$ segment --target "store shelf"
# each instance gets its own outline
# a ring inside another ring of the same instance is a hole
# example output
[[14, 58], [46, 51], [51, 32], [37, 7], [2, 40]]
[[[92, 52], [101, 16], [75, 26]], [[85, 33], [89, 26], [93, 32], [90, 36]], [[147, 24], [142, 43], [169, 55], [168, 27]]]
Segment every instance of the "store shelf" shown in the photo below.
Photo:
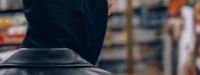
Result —
[[[125, 57], [117, 56], [119, 57], [115, 56], [117, 57], [105, 57], [100, 59], [101, 62], [120, 62], [125, 61], [128, 59]], [[155, 53], [152, 51], [148, 52], [147, 54], [143, 55], [138, 59], [135, 59], [135, 63], [136, 62], [144, 60], [152, 60], [149, 58], [152, 58]], [[108, 53], [109, 53], [109, 52], [108, 51]], [[126, 55], [125, 54], [125, 56], [126, 56]]]
[[[142, 42], [143, 41], [135, 41], [135, 44], [141, 44], [145, 43], [150, 44], [160, 44], [162, 40], [158, 39], [155, 40]], [[126, 42], [122, 42], [124, 41], [117, 43], [118, 42], [113, 42], [110, 44], [108, 45], [120, 46], [124, 46], [122, 45], [126, 44]]]
[[118, 16], [122, 16], [126, 14], [123, 12], [112, 12], [110, 16], [108, 17]]
[[[163, 27], [163, 25], [139, 25], [135, 26], [135, 28], [139, 28], [150, 29], [162, 29]], [[112, 29], [113, 32], [119, 32], [124, 30], [125, 28], [125, 26], [113, 26]]]
[[112, 48], [123, 47], [127, 44], [125, 43], [112, 43], [110, 44], [105, 44], [104, 43], [103, 48], [110, 47]]
[[[146, 8], [150, 11], [166, 11], [167, 9], [167, 7], [165, 6], [155, 6], [153, 7]], [[126, 13], [124, 12], [119, 12], [115, 11], [117, 12], [112, 12], [112, 15], [111, 13], [110, 17], [115, 16], [119, 16], [126, 15]], [[134, 9], [133, 10], [134, 14], [137, 14], [135, 15], [140, 14], [141, 14], [142, 8], [143, 7], [139, 7]]]
[[141, 28], [150, 29], [155, 29], [162, 28], [164, 26], [162, 25], [141, 25], [137, 27]]
[[167, 8], [169, 7], [165, 6], [153, 6], [152, 8], [151, 6], [149, 10], [152, 11], [167, 11]]
[[126, 58], [122, 59], [116, 58], [105, 58], [98, 60], [101, 62], [119, 62], [126, 61]]
[[20, 43], [16, 42], [18, 43], [6, 43], [0, 44], [0, 47], [7, 46], [20, 46], [21, 45], [21, 41]]
[[0, 14], [5, 14], [10, 13], [23, 12], [23, 9], [15, 9], [13, 10], [0, 10]]
[[162, 40], [158, 40], [160, 39], [151, 41], [140, 42], [136, 42], [136, 44], [146, 44], [153, 45], [162, 44]]
[[126, 28], [122, 27], [112, 27], [112, 31], [116, 32], [118, 31], [122, 31]]

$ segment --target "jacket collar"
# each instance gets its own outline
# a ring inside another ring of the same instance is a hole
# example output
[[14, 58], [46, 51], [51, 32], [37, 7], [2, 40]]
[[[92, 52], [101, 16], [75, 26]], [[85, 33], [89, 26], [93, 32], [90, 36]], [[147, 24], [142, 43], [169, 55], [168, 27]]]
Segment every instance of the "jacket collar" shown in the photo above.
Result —
[[33, 49], [23, 48], [21, 49], [20, 49], [16, 51], [9, 57], [3, 62], [3, 65], [12, 66], [64, 66], [62, 67], [69, 66], [93, 66], [93, 65], [82, 58], [76, 53], [72, 50], [67, 48], [62, 48], [46, 49]]

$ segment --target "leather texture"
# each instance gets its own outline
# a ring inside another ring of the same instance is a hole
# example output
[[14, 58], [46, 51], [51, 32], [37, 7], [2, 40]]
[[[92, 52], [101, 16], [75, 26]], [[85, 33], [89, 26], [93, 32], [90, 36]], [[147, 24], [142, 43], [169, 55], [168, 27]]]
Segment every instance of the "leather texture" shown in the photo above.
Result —
[[12, 51], [9, 53], [7, 54], [11, 54], [10, 57], [6, 58], [0, 58], [2, 59], [6, 59], [0, 65], [0, 75], [111, 75], [113, 74], [109, 72], [95, 67], [95, 66], [85, 60], [78, 55], [78, 54], [71, 50], [66, 48], [54, 49], [27, 49], [23, 48], [16, 51]]

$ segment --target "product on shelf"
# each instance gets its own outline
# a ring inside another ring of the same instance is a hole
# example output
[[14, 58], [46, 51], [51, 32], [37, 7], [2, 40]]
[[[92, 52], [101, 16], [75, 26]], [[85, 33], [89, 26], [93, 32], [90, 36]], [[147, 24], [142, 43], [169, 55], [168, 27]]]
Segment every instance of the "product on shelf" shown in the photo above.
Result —
[[26, 18], [25, 18], [23, 13], [16, 13], [12, 16], [11, 20], [12, 26], [19, 26], [24, 25], [22, 26], [27, 25], [27, 23]]
[[170, 0], [168, 12], [171, 16], [172, 15], [178, 12], [179, 12], [179, 10], [182, 6], [183, 5], [188, 1], [186, 0]]
[[118, 16], [114, 16], [110, 18], [110, 24], [112, 27], [113, 28], [124, 28], [126, 23], [126, 16], [124, 15], [120, 15]]
[[155, 6], [159, 4], [159, 2], [160, 4], [162, 0], [141, 0], [143, 4], [143, 5], [147, 6], [151, 6], [149, 7], [154, 6]]
[[22, 8], [22, 0], [0, 0], [0, 10], [7, 10], [20, 9]]
[[141, 0], [133, 0], [132, 3], [132, 7], [134, 8], [138, 8], [141, 4]]
[[164, 5], [167, 6], [169, 5], [170, 0], [164, 0]]
[[2, 41], [1, 40], [0, 44], [9, 43], [18, 43], [22, 42], [23, 39], [26, 32], [26, 27], [27, 29], [26, 23], [27, 25], [26, 20], [23, 14], [21, 13], [14, 13], [12, 14], [5, 14], [0, 16], [0, 35], [4, 36], [3, 37], [2, 39], [1, 37]]
[[195, 20], [196, 24], [200, 24], [200, 1], [198, 0], [199, 1], [196, 5], [195, 3]]
[[8, 8], [7, 4], [7, 0], [0, 0], [0, 9], [3, 10], [4, 10]]
[[22, 0], [8, 0], [9, 4], [9, 8], [12, 9], [17, 9], [22, 8]]
[[124, 0], [114, 0], [114, 3], [112, 8], [113, 12], [125, 12], [126, 10], [126, 1]]
[[157, 31], [155, 30], [149, 30], [141, 28], [137, 28], [136, 30], [135, 28], [134, 35], [135, 35], [134, 38], [135, 42], [148, 42], [153, 41], [159, 39], [159, 37], [157, 35]]
[[[163, 0], [143, 0], [148, 4], [146, 5], [142, 5], [142, 0], [134, 0], [133, 3], [133, 10], [137, 12], [134, 13], [132, 24], [134, 25], [134, 34], [133, 34], [135, 41], [134, 39], [133, 57], [135, 60], [135, 64], [134, 66], [135, 70], [139, 71], [140, 69], [141, 73], [148, 65], [152, 61], [156, 62], [156, 63], [161, 61], [162, 59], [159, 55], [161, 55], [161, 51], [160, 54], [159, 54], [158, 50], [162, 50], [159, 48], [162, 48], [161, 45], [159, 38], [160, 38], [159, 30], [160, 30], [162, 26], [161, 26], [165, 19], [167, 15], [166, 11], [166, 7], [163, 7]], [[124, 68], [127, 68], [126, 64], [125, 64], [121, 62], [126, 62], [127, 56], [126, 42], [128, 41], [127, 38], [126, 25], [127, 20], [126, 13], [126, 0], [115, 0], [115, 2], [113, 6], [113, 11], [114, 13], [109, 17], [107, 35], [106, 35], [104, 44], [101, 57], [100, 58], [100, 67], [113, 72], [118, 73], [123, 73], [125, 72]], [[143, 14], [141, 10], [145, 10]], [[145, 26], [141, 25], [145, 22]], [[157, 42], [159, 42], [159, 47], [157, 43]], [[160, 57], [159, 61], [157, 58]], [[161, 64], [157, 65], [160, 66], [160, 65]], [[141, 9], [144, 8], [146, 9]], [[141, 19], [144, 18], [146, 19]], [[153, 27], [155, 28], [150, 28]]]
[[126, 37], [125, 32], [113, 32], [113, 35], [112, 42], [118, 44], [125, 44], [126, 42]]

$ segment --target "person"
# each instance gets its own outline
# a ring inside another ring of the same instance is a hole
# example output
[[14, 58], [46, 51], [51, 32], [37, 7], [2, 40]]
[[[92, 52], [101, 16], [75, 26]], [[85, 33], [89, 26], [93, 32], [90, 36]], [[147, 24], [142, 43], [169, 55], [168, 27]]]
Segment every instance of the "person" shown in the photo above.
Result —
[[168, 11], [167, 13], [168, 13], [167, 19], [165, 23], [164, 22], [163, 31], [163, 35], [164, 49], [163, 53], [164, 61], [163, 60], [164, 64], [164, 75], [176, 75], [177, 73], [177, 54], [176, 54], [178, 50], [178, 45], [181, 32], [182, 24], [182, 18], [180, 13], [182, 12], [180, 11], [182, 7], [187, 1], [185, 0], [170, 0]]
[[192, 5], [186, 4], [182, 6], [180, 10], [181, 11], [181, 15], [184, 22], [183, 22], [182, 26], [181, 35], [179, 41], [179, 45], [178, 60], [177, 71], [177, 75], [186, 75], [190, 74], [191, 75], [195, 75], [195, 73], [193, 69], [194, 65], [193, 60], [193, 54], [195, 50], [195, 41], [196, 41], [195, 37], [195, 33], [194, 28], [195, 28], [194, 15], [194, 10]]
[[29, 25], [28, 26], [27, 32], [24, 40], [21, 49], [14, 51], [10, 52], [8, 56], [0, 65], [0, 75], [113, 75], [110, 72], [97, 68], [94, 66], [97, 62], [101, 49], [105, 34], [108, 14], [108, 6], [111, 7], [113, 0], [106, 1], [108, 0], [23, 0], [24, 8], [24, 12]]

